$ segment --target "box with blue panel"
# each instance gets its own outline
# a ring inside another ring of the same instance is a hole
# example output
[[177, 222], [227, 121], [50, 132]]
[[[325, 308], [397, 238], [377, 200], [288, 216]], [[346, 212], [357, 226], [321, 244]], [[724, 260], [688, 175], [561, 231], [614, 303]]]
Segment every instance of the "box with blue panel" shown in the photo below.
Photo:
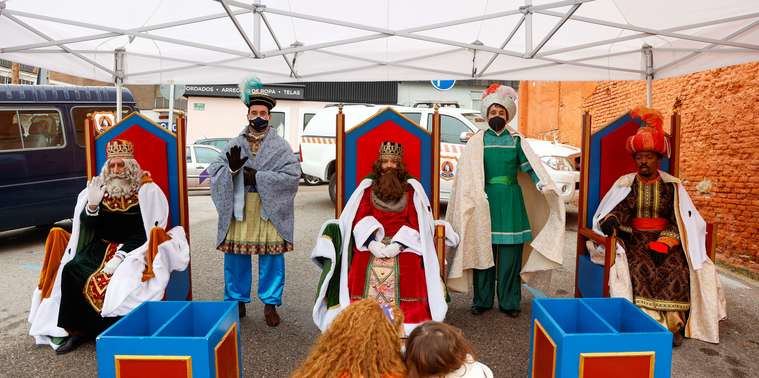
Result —
[[99, 378], [160, 377], [213, 377], [236, 378], [242, 377], [239, 319], [236, 302], [208, 302], [163, 301], [159, 302], [145, 302], [98, 336], [96, 342]]
[[564, 377], [597, 378], [606, 377], [625, 378], [642, 377], [663, 378], [670, 377], [672, 350], [672, 334], [625, 298], [535, 298], [532, 305], [529, 376], [537, 378], [550, 377], [560, 378]]

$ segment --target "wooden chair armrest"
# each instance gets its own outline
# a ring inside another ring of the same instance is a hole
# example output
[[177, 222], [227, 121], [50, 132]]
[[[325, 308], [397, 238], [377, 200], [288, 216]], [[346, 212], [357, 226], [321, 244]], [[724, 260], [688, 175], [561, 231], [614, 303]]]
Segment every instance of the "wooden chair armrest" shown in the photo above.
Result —
[[600, 244], [607, 245], [609, 241], [610, 237], [603, 236], [596, 233], [591, 229], [584, 227], [579, 227], [578, 232], [581, 235], [596, 242]]

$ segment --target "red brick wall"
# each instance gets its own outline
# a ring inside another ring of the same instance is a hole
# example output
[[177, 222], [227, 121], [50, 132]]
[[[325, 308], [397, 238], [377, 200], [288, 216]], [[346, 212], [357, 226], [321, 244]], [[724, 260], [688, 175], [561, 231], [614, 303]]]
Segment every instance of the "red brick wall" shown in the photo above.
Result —
[[[759, 273], [759, 158], [759, 63], [750, 63], [654, 81], [653, 94], [653, 106], [665, 115], [665, 128], [669, 129], [669, 118], [675, 107], [679, 108], [682, 122], [680, 176], [693, 200], [704, 218], [718, 226], [718, 260]], [[579, 118], [582, 110], [588, 110], [592, 116], [594, 128], [601, 127], [636, 105], [645, 104], [645, 83], [641, 81], [608, 81], [599, 83], [588, 97], [579, 89], [572, 92], [562, 91], [559, 102], [570, 102], [565, 98], [582, 99], [581, 109], [557, 110], [570, 113], [558, 127], [562, 140], [579, 146]], [[558, 111], [549, 106], [540, 110], [540, 117], [533, 116], [537, 109], [530, 111], [528, 106], [525, 123], [528, 135], [537, 136], [538, 118], [556, 117], [548, 113]], [[541, 83], [530, 87], [529, 99], [540, 98], [541, 84], [549, 95], [555, 92], [554, 83]], [[711, 180], [712, 188], [710, 194], [700, 194], [695, 186], [703, 180]]]

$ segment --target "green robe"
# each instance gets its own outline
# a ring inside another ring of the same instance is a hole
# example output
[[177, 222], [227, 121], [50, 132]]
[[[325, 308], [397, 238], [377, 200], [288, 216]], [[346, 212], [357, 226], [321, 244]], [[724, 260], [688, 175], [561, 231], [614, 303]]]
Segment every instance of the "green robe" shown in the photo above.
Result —
[[488, 128], [484, 134], [484, 158], [485, 190], [488, 199], [490, 210], [492, 237], [492, 244], [521, 244], [532, 240], [532, 233], [524, 203], [523, 195], [517, 181], [518, 170], [529, 174], [535, 184], [539, 180], [521, 148], [521, 141], [519, 137], [514, 138], [508, 131], [504, 130], [499, 134]]

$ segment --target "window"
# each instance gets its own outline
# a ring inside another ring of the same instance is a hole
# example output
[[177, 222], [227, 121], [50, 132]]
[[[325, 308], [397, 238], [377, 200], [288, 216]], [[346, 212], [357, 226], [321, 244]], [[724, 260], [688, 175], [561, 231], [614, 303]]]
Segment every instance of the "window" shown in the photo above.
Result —
[[307, 125], [313, 117], [314, 117], [315, 113], [304, 113], [303, 118], [303, 123], [302, 130], [306, 130], [305, 129]]
[[0, 111], [0, 150], [37, 149], [62, 147], [66, 144], [60, 115], [57, 111], [51, 110], [22, 110], [18, 111]]
[[22, 147], [21, 129], [18, 122], [17, 111], [0, 111], [0, 151], [21, 149]]
[[185, 150], [186, 158], [186, 162], [188, 163], [192, 163], [192, 160], [190, 147], [186, 147], [186, 152]]
[[[462, 132], [471, 133], [471, 130], [463, 122], [456, 118], [448, 115], [441, 115], [441, 143], [464, 144], [460, 139], [460, 136]], [[428, 126], [431, 130], [433, 116], [431, 113], [428, 117]]]
[[201, 164], [209, 164], [217, 160], [220, 154], [215, 150], [211, 148], [196, 146], [195, 149], [196, 163]]
[[[85, 119], [88, 114], [95, 112], [111, 112], [115, 114], [115, 107], [74, 107], [71, 112], [73, 121], [74, 123], [76, 144], [81, 147], [85, 147], [85, 136], [84, 129]], [[129, 107], [123, 107], [123, 115], [125, 116], [133, 110]]]
[[401, 113], [402, 115], [411, 120], [418, 125], [420, 125], [421, 121], [421, 113], [415, 112], [409, 112], [407, 113]]
[[285, 112], [270, 112], [270, 119], [269, 124], [276, 129], [278, 135], [286, 139], [285, 136]]

